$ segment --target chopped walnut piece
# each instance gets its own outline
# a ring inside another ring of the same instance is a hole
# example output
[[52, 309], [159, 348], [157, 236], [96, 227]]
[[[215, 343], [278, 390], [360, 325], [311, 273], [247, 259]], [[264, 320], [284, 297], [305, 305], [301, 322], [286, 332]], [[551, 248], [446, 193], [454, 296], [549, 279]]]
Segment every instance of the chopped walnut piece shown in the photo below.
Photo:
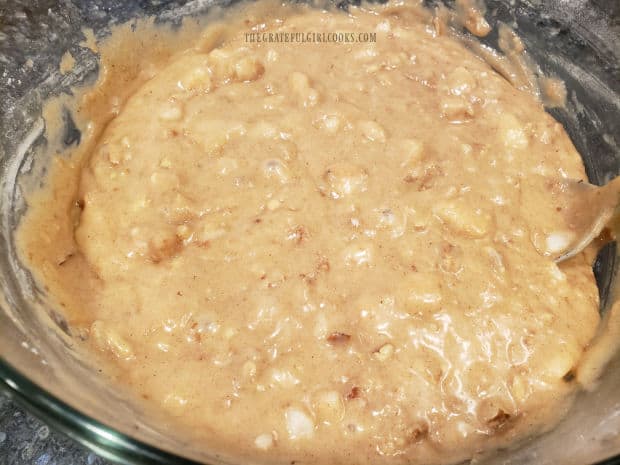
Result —
[[177, 254], [182, 247], [183, 243], [181, 239], [177, 235], [170, 237], [166, 237], [154, 239], [149, 243], [149, 257], [153, 263], [158, 263]]
[[334, 332], [327, 337], [327, 340], [330, 344], [335, 345], [342, 345], [347, 343], [350, 341], [351, 337], [350, 335], [345, 333], [339, 332]]
[[346, 399], [349, 400], [355, 399], [360, 397], [361, 393], [361, 389], [359, 387], [355, 386], [351, 388], [350, 392], [346, 395]]
[[498, 431], [505, 427], [509, 421], [512, 417], [511, 415], [505, 412], [501, 409], [499, 409], [496, 415], [487, 422], [488, 426], [495, 431]]
[[324, 257], [320, 259], [317, 265], [317, 271], [329, 271], [330, 269], [330, 263], [328, 259]]

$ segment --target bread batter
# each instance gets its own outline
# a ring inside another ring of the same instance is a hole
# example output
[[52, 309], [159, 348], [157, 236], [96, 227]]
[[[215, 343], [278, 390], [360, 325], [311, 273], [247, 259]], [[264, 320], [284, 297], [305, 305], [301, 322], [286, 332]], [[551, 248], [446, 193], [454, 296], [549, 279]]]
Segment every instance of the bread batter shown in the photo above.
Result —
[[[370, 8], [352, 8], [349, 14], [300, 8], [266, 19], [247, 13], [246, 27], [215, 48], [192, 47], [152, 71], [147, 81], [119, 106], [91, 152], [76, 168], [73, 194], [62, 197], [47, 195], [32, 207], [21, 231], [24, 254], [65, 310], [72, 331], [117, 367], [117, 380], [212, 449], [269, 463], [357, 464], [432, 464], [457, 462], [552, 427], [565, 411], [575, 390], [574, 369], [599, 324], [597, 292], [590, 265], [582, 255], [558, 266], [549, 258], [564, 233], [549, 192], [556, 178], [586, 178], [580, 158], [563, 129], [531, 94], [517, 89], [451, 36], [434, 25], [432, 16], [416, 6], [393, 4]], [[376, 33], [376, 42], [294, 44], [244, 40], [245, 32], [311, 32]], [[38, 219], [52, 211], [63, 225], [43, 233]]]

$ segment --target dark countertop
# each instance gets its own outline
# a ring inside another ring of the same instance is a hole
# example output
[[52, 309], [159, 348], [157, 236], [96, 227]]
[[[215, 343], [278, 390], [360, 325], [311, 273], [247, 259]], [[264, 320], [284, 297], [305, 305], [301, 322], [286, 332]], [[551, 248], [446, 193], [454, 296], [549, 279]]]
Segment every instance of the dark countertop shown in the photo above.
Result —
[[[57, 69], [63, 51], [73, 47], [74, 56], [79, 57], [77, 44], [81, 38], [80, 27], [85, 24], [99, 29], [111, 21], [108, 16], [97, 16], [102, 12], [122, 19], [141, 14], [156, 14], [187, 2], [184, 0], [145, 0], [133, 2], [98, 0], [80, 0], [61, 2], [53, 0], [12, 0], [10, 3], [0, 0], [0, 15], [9, 39], [17, 37], [28, 38], [29, 42], [19, 47], [9, 40], [0, 43], [4, 48], [0, 55], [8, 57], [3, 63], [5, 72], [0, 77], [0, 100], [4, 105], [21, 97], [38, 78], [42, 82], [49, 68]], [[41, 421], [26, 412], [0, 392], [0, 465], [112, 465], [61, 433], [53, 431]], [[538, 2], [549, 18], [563, 18], [563, 22], [536, 22], [534, 27], [553, 31], [557, 25], [557, 32], [549, 38], [548, 44], [558, 47], [566, 43], [563, 38], [573, 26], [600, 35], [617, 57], [620, 41], [620, 2], [616, 0], [588, 0], [580, 1], [546, 0]], [[30, 124], [23, 124], [23, 118], [16, 118], [15, 113], [3, 112], [0, 117], [6, 135], [8, 127], [21, 127], [29, 131]], [[576, 53], [584, 63], [583, 67], [599, 67], [595, 56], [588, 53]], [[50, 40], [48, 35], [36, 33], [44, 26], [49, 26], [53, 30], [73, 31], [69, 34], [57, 34], [55, 40]], [[27, 57], [32, 57], [35, 66], [33, 71], [21, 66]], [[14, 34], [11, 24], [26, 29], [30, 34]], [[607, 72], [617, 76], [619, 63], [613, 62]], [[571, 45], [576, 51], [582, 45], [577, 41]], [[23, 137], [14, 137], [15, 141], [21, 141]], [[618, 133], [610, 129], [609, 134], [613, 135]], [[81, 49], [87, 55], [88, 49]]]
[[111, 465], [108, 461], [104, 460], [69, 438], [51, 429], [42, 422], [19, 407], [11, 399], [0, 393], [0, 465]]

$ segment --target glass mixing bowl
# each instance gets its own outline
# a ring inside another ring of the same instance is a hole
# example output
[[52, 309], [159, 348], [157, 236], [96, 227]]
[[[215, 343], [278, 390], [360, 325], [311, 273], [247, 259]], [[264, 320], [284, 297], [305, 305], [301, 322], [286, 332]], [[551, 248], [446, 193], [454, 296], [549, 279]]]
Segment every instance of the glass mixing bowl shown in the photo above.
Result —
[[[81, 28], [92, 28], [100, 38], [106, 35], [112, 25], [151, 15], [161, 22], [179, 24], [184, 16], [202, 14], [216, 2], [211, 0], [139, 0], [128, 2], [121, 0], [0, 0], [0, 184], [1, 196], [0, 209], [0, 387], [29, 410], [103, 456], [123, 463], [146, 464], [233, 463], [185, 443], [166, 422], [156, 422], [138, 407], [123, 399], [94, 368], [84, 363], [73, 349], [66, 322], [47, 303], [45, 294], [15, 254], [14, 232], [27, 207], [23, 193], [34, 181], [40, 183], [52, 154], [45, 149], [50, 140], [41, 116], [42, 102], [75, 86], [93, 84], [98, 72], [98, 57], [92, 50], [78, 45], [85, 39]], [[562, 122], [583, 157], [591, 182], [601, 184], [620, 172], [620, 1], [608, 0], [490, 0], [487, 16], [492, 22], [500, 20], [517, 26], [529, 52], [545, 72], [565, 80], [569, 93], [567, 108], [551, 111]], [[581, 394], [567, 419], [549, 434], [527, 441], [515, 450], [499, 451], [487, 464], [559, 464], [620, 463], [620, 428], [620, 356], [609, 364], [596, 391]], [[608, 310], [613, 295], [617, 264], [615, 243], [603, 248], [594, 266], [601, 297], [601, 313]], [[79, 142], [80, 134], [66, 110], [62, 140], [67, 146]], [[59, 71], [61, 56], [69, 49], [77, 63], [72, 72], [62, 75]], [[493, 45], [497, 38], [493, 33], [485, 41]], [[227, 6], [229, 0], [217, 2]], [[344, 0], [338, 6], [347, 7]]]

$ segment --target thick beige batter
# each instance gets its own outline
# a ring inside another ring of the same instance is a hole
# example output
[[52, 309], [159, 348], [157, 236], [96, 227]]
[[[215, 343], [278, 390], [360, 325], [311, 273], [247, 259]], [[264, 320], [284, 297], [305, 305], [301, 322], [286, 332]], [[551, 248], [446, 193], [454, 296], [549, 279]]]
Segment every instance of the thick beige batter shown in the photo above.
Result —
[[[155, 408], [160, 408], [210, 448], [271, 463], [356, 464], [433, 464], [459, 461], [552, 426], [564, 412], [575, 389], [573, 370], [599, 324], [598, 295], [589, 264], [582, 255], [558, 267], [547, 255], [562, 242], [561, 225], [549, 190], [558, 177], [584, 178], [581, 160], [564, 131], [531, 95], [516, 89], [456, 40], [438, 32], [431, 17], [416, 7], [393, 5], [370, 10], [354, 9], [349, 14], [308, 10], [265, 21], [249, 14], [246, 28], [209, 53], [190, 49], [162, 68], [120, 107], [82, 168], [77, 196], [53, 201], [62, 225], [75, 215], [75, 245], [69, 232], [62, 247], [47, 243], [35, 218], [51, 206], [50, 199], [32, 209], [22, 232], [24, 253], [65, 307], [72, 330], [118, 366], [118, 379]], [[246, 32], [377, 32], [376, 43], [330, 44], [246, 43], [243, 37]]]

